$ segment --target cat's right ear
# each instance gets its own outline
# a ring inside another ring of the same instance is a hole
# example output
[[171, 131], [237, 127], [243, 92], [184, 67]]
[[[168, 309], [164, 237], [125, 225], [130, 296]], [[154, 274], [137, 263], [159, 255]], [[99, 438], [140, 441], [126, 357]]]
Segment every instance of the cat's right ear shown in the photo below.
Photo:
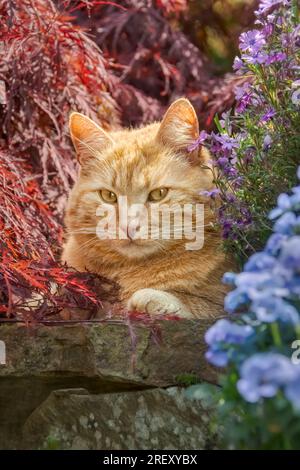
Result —
[[90, 159], [97, 158], [101, 155], [102, 150], [114, 143], [112, 139], [106, 131], [105, 131], [89, 118], [77, 112], [74, 112], [70, 114], [69, 125], [71, 138], [76, 151], [79, 162], [83, 164]]

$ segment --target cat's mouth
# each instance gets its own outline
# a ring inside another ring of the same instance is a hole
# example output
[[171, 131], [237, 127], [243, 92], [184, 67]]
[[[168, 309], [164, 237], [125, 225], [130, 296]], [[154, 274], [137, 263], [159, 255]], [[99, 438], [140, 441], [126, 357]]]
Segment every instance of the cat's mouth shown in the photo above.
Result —
[[151, 255], [158, 250], [154, 243], [149, 243], [149, 240], [139, 239], [132, 239], [128, 238], [123, 240], [119, 240], [115, 247], [115, 250], [125, 257], [132, 258], [137, 258], [146, 257]]

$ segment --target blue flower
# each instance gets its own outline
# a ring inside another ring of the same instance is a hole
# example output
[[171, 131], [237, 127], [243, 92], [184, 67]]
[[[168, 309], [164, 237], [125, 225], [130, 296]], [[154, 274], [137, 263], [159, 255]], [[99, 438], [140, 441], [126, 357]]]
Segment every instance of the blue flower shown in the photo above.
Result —
[[247, 338], [255, 332], [252, 327], [248, 325], [240, 325], [232, 322], [226, 319], [219, 319], [213, 326], [209, 328], [205, 335], [205, 339], [208, 345], [213, 346], [217, 342], [223, 342], [229, 344], [239, 344], [244, 342], [245, 338]]
[[273, 233], [268, 240], [265, 248], [265, 252], [270, 255], [274, 256], [278, 255], [283, 243], [287, 238], [288, 237], [280, 233]]
[[300, 272], [300, 236], [294, 236], [284, 242], [279, 258], [280, 261], [284, 267]]
[[285, 389], [285, 393], [286, 397], [290, 400], [293, 405], [295, 409], [300, 410], [300, 365], [295, 365], [294, 367], [295, 371], [295, 375], [294, 379], [290, 381], [287, 385]]
[[225, 319], [220, 319], [206, 332], [205, 337], [206, 342], [210, 347], [206, 354], [206, 358], [213, 364], [219, 367], [224, 367], [228, 362], [229, 357], [228, 352], [228, 345], [235, 344], [235, 345], [244, 343], [254, 333], [254, 329], [248, 325], [240, 325], [231, 322]]
[[237, 275], [235, 282], [236, 286], [247, 293], [249, 300], [253, 298], [256, 290], [259, 289], [264, 289], [273, 285], [274, 281], [274, 277], [272, 272], [264, 271], [260, 272], [258, 271], [246, 271]]
[[253, 403], [257, 402], [262, 398], [267, 398], [275, 396], [278, 390], [294, 378], [294, 371], [292, 363], [287, 357], [277, 353], [267, 352], [265, 353], [258, 353], [247, 359], [242, 365], [240, 369], [240, 379], [237, 384], [237, 388], [239, 392], [246, 401]]
[[228, 363], [228, 353], [229, 352], [220, 350], [210, 349], [205, 354], [206, 359], [212, 364], [217, 367], [225, 367]]
[[284, 235], [291, 235], [295, 234], [300, 233], [300, 216], [297, 217], [293, 212], [286, 212], [277, 220], [274, 226], [274, 230], [276, 233], [280, 233]]
[[266, 253], [262, 252], [257, 252], [249, 258], [244, 267], [244, 271], [256, 271], [267, 270], [271, 269], [275, 266], [276, 262], [276, 259], [272, 256]]
[[223, 275], [222, 281], [224, 284], [235, 285], [236, 278], [236, 274], [231, 272], [228, 272]]
[[269, 217], [272, 220], [279, 217], [281, 215], [285, 212], [291, 209], [291, 202], [290, 197], [286, 194], [284, 193], [280, 195], [279, 196], [277, 200], [277, 207], [270, 212]]
[[293, 324], [295, 325], [300, 323], [300, 317], [298, 312], [296, 308], [286, 301], [282, 299], [277, 297], [273, 297], [267, 294], [252, 303], [251, 309], [256, 315], [257, 319], [262, 322], [271, 323], [276, 321], [280, 321]]
[[237, 288], [227, 294], [225, 298], [224, 305], [225, 310], [229, 313], [233, 313], [239, 308], [243, 306], [247, 305], [250, 299], [248, 294], [246, 290], [241, 288]]

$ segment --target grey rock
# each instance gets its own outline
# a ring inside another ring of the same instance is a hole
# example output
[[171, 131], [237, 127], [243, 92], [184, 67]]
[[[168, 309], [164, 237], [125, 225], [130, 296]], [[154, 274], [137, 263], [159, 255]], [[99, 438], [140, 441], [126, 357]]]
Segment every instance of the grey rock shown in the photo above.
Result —
[[204, 333], [212, 323], [207, 320], [182, 320], [178, 321], [163, 321], [157, 322], [156, 329], [161, 340], [158, 344], [150, 327], [131, 324], [135, 336], [134, 341], [126, 324], [108, 323], [92, 325], [80, 324], [48, 327], [44, 326], [30, 327], [15, 325], [0, 325], [0, 339], [6, 343], [7, 360], [6, 365], [0, 365], [0, 377], [42, 377], [61, 378], [62, 374], [67, 377], [74, 376], [99, 379], [103, 382], [114, 382], [139, 386], [170, 386], [176, 383], [179, 374], [194, 373], [201, 379], [211, 382], [216, 381], [216, 372], [207, 362], [204, 357], [206, 346], [204, 340]]
[[183, 389], [173, 387], [165, 390], [157, 389], [135, 392], [90, 395], [85, 389], [69, 390], [59, 390], [52, 392], [45, 402], [38, 407], [27, 420], [23, 430], [25, 448], [34, 449], [86, 449], [101, 450], [164, 449], [204, 449], [217, 448], [217, 435], [214, 428], [211, 424], [211, 417], [212, 411], [207, 409], [198, 401], [192, 401], [185, 396]]
[[78, 324], [59, 326], [45, 326], [29, 327], [17, 324], [0, 325], [0, 340], [4, 341], [6, 346], [6, 364], [0, 365], [0, 449], [13, 448], [20, 446], [22, 427], [28, 417], [49, 395], [53, 391], [58, 389], [83, 387], [92, 393], [107, 393], [134, 390], [140, 390], [153, 387], [168, 387], [180, 383], [180, 377], [192, 374], [199, 379], [213, 383], [216, 383], [216, 370], [209, 366], [204, 357], [205, 350], [204, 333], [210, 325], [209, 320], [183, 320], [179, 321], [157, 321], [155, 333], [150, 327], [132, 323], [131, 333], [125, 323]]

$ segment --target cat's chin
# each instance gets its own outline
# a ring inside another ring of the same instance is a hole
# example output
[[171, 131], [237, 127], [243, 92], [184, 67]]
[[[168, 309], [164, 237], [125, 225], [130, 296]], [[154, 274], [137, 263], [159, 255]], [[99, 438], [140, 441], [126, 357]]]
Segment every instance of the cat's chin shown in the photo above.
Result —
[[139, 240], [131, 242], [126, 240], [122, 243], [118, 244], [115, 248], [116, 251], [123, 256], [131, 259], [144, 258], [152, 255], [158, 252], [159, 250], [156, 244], [148, 243]]

